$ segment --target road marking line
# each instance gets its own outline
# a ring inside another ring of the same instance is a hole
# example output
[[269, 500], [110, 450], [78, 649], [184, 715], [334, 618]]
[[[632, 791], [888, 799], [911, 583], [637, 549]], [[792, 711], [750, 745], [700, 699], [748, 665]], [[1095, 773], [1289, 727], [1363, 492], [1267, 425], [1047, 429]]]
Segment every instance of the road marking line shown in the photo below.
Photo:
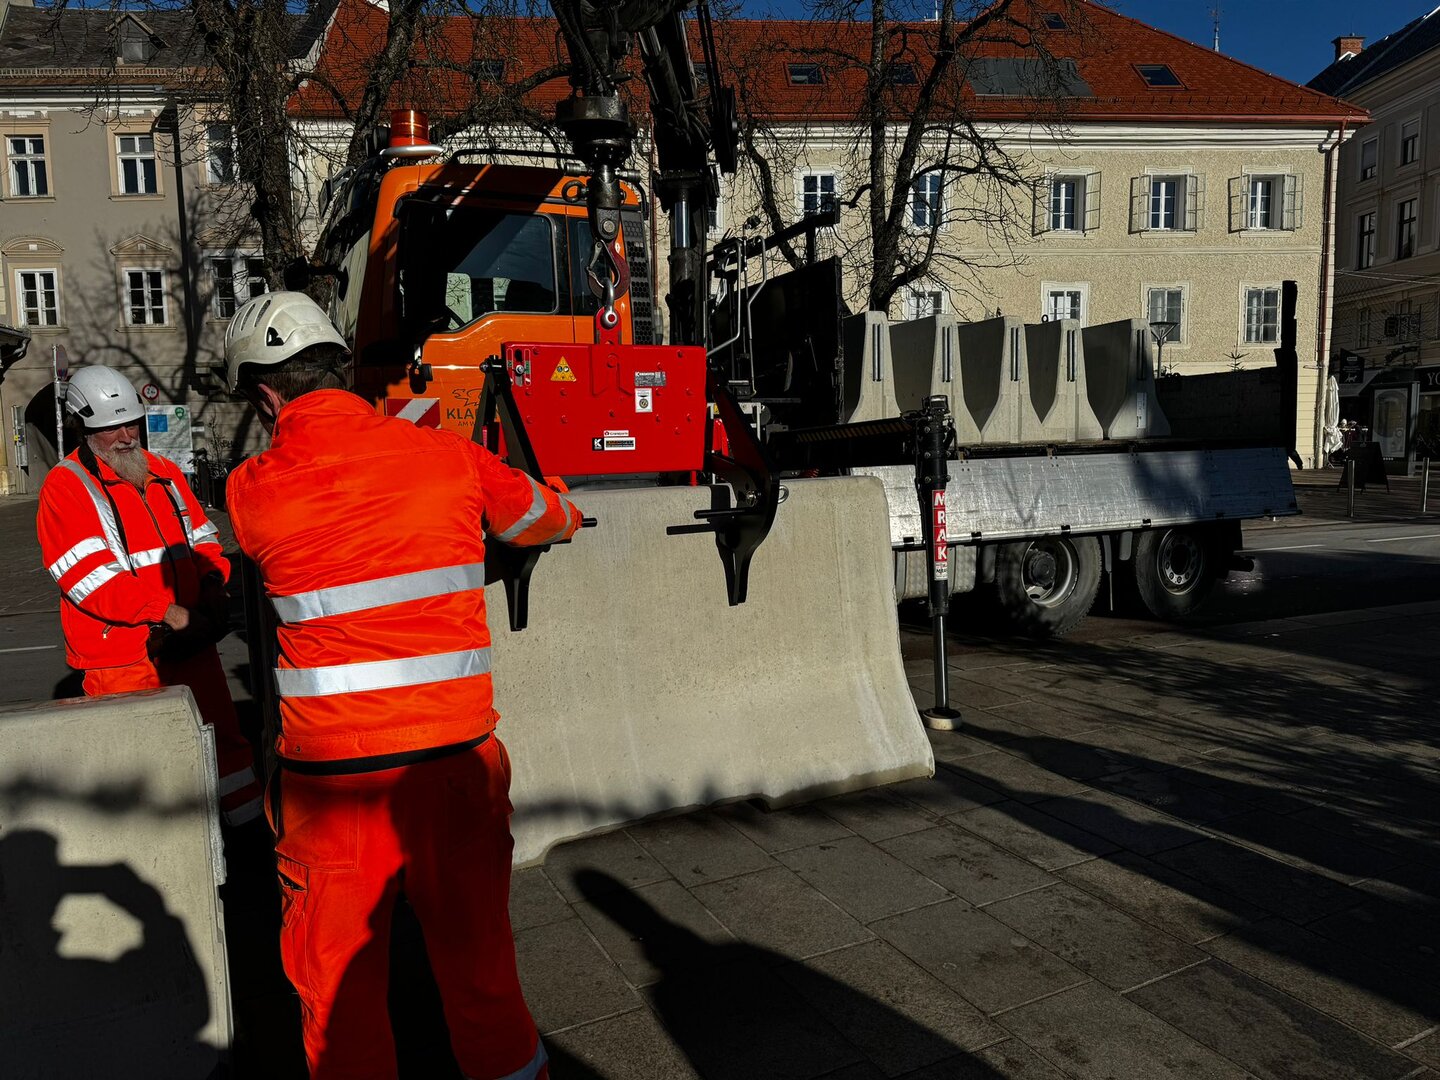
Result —
[[41, 646], [20, 647], [0, 649], [0, 654], [34, 651], [41, 651], [54, 649], [59, 646], [53, 645], [39, 645]]
[[1400, 542], [1403, 541], [1436, 538], [1440, 538], [1440, 533], [1434, 533], [1409, 536], [1381, 538], [1364, 540], [1364, 542], [1369, 543]]
[[1303, 549], [1323, 547], [1325, 545], [1317, 543], [1265, 548], [1246, 549], [1241, 553], [1255, 554], [1269, 552], [1297, 550]]

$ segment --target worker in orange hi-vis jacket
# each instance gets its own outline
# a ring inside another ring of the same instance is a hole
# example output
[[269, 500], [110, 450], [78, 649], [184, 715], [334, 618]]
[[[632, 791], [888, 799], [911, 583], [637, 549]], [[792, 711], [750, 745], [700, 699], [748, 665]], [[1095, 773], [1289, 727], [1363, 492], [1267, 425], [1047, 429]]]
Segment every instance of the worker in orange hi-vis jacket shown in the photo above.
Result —
[[241, 825], [257, 822], [249, 831], [263, 838], [261, 786], [255, 774], [253, 748], [243, 736], [215, 645], [228, 621], [225, 586], [230, 570], [216, 532], [176, 464], [141, 447], [140, 425], [146, 414], [131, 383], [112, 369], [94, 365], [75, 372], [65, 393], [65, 406], [80, 437], [78, 448], [49, 473], [40, 492], [37, 528], [44, 564], [61, 589], [61, 621], [68, 663], [84, 672], [83, 688], [89, 696], [183, 685], [191, 689], [203, 720], [214, 729], [218, 765], [220, 809], [228, 847]]
[[226, 336], [228, 385], [249, 400], [272, 439], [271, 448], [242, 464], [229, 477], [227, 503], [239, 547], [256, 562], [277, 617], [278, 765], [267, 806], [275, 832], [282, 900], [281, 949], [285, 968], [301, 999], [304, 1042], [313, 1080], [394, 1078], [397, 1065], [387, 1011], [389, 930], [396, 897], [403, 891], [420, 920], [460, 1070], [474, 1080], [548, 1078], [546, 1055], [520, 989], [507, 907], [512, 851], [509, 758], [495, 731], [484, 585], [485, 533], [506, 544], [537, 545], [566, 540], [581, 526], [581, 514], [568, 500], [455, 434], [384, 416], [348, 389], [349, 353], [322, 310], [305, 294], [280, 292], [254, 298], [236, 312]]

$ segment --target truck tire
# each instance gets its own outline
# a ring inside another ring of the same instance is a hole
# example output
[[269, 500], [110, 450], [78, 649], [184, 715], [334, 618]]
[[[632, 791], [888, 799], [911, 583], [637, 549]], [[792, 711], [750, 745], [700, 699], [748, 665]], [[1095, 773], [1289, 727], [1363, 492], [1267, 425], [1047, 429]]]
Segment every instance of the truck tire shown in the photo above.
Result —
[[1036, 637], [1059, 637], [1073, 630], [1089, 613], [1098, 592], [1101, 572], [1101, 552], [1097, 538], [1060, 536], [1004, 544], [996, 552], [995, 595], [1001, 617], [1013, 630]]
[[1213, 589], [1217, 578], [1217, 549], [1206, 529], [1192, 526], [1180, 526], [1143, 531], [1137, 535], [1132, 565], [1136, 591], [1146, 611], [1160, 620], [1180, 619], [1198, 610]]

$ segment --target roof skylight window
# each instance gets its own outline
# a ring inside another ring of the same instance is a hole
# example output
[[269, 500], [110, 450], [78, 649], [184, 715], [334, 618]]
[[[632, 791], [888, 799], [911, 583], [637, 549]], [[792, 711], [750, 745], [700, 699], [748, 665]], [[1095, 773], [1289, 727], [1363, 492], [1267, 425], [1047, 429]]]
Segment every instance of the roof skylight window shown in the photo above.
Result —
[[817, 63], [788, 63], [787, 68], [788, 83], [795, 86], [809, 86], [820, 85], [824, 82], [822, 67]]
[[1137, 64], [1136, 69], [1148, 87], [1155, 88], [1182, 88], [1183, 84], [1168, 65], [1162, 64]]
[[918, 79], [914, 63], [907, 62], [896, 62], [888, 65], [886, 74], [888, 83], [895, 86], [913, 86], [918, 84]]
[[1042, 15], [1043, 22], [1046, 28], [1050, 30], [1063, 31], [1068, 29], [1068, 25], [1062, 14], [1055, 12], [1047, 12]]

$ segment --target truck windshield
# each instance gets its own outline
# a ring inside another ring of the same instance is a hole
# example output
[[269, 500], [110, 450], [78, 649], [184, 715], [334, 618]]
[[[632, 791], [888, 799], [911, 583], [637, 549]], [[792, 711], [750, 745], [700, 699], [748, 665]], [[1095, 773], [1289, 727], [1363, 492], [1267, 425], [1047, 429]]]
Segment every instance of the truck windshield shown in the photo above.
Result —
[[555, 242], [552, 226], [545, 217], [476, 207], [439, 207], [415, 205], [402, 215], [399, 258], [399, 285], [405, 322], [439, 332], [458, 330], [493, 312], [554, 313], [557, 297]]

